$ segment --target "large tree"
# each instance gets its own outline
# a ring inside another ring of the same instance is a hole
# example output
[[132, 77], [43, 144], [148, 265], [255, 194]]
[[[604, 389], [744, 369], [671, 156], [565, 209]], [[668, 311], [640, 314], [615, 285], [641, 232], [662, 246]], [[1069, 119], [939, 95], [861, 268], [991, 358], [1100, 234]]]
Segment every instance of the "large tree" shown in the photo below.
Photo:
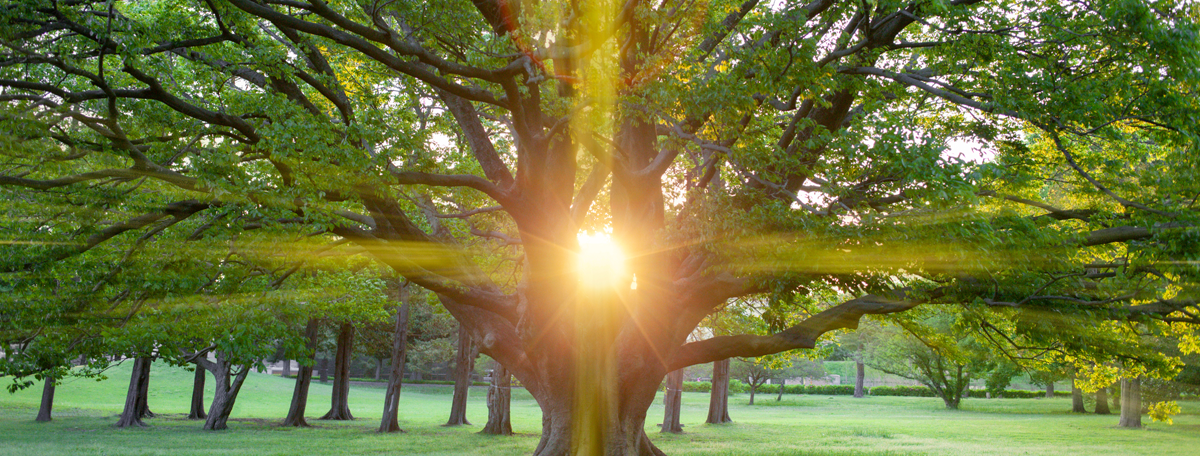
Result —
[[[8, 211], [25, 238], [5, 246], [5, 270], [36, 274], [75, 258], [120, 259], [122, 242], [185, 238], [194, 230], [232, 239], [247, 230], [349, 244], [434, 294], [487, 354], [506, 366], [544, 410], [543, 435], [535, 453], [660, 454], [644, 433], [645, 415], [664, 374], [693, 364], [813, 347], [827, 331], [855, 326], [860, 317], [952, 302], [1016, 312], [1054, 308], [1054, 314], [1163, 325], [1196, 322], [1196, 160], [1196, 7], [1167, 0], [1105, 2], [930, 0], [858, 2], [808, 1], [523, 2], [518, 0], [386, 2], [247, 0], [76, 1], [20, 0], [0, 5], [0, 121], [6, 161], [0, 180]], [[733, 297], [767, 295], [767, 332], [687, 340], [701, 322]], [[588, 281], [576, 280], [581, 231], [608, 232], [627, 258], [622, 268], [583, 266]], [[946, 150], [950, 140], [982, 150], [991, 164], [974, 166]], [[818, 298], [841, 293], [857, 295], [840, 303]], [[282, 249], [301, 256], [308, 243]]]

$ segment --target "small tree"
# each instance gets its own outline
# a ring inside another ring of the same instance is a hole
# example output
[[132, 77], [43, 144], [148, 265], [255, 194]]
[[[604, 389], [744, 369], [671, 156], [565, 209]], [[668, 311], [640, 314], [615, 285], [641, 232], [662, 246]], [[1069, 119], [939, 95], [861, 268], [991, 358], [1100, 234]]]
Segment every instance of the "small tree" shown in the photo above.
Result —
[[[886, 327], [881, 333], [879, 343], [872, 348], [867, 357], [867, 364], [876, 369], [916, 381], [930, 388], [944, 403], [947, 409], [957, 409], [970, 381], [973, 372], [969, 367], [970, 363], [962, 349], [958, 345], [960, 341], [946, 333], [919, 333]], [[931, 318], [923, 323], [948, 330], [949, 322], [942, 318]]]
[[745, 359], [739, 358], [731, 361], [730, 370], [730, 377], [744, 381], [748, 385], [750, 395], [748, 405], [754, 405], [756, 390], [772, 378], [776, 378], [779, 373], [777, 369], [771, 369], [766, 360], [761, 361], [757, 359]]

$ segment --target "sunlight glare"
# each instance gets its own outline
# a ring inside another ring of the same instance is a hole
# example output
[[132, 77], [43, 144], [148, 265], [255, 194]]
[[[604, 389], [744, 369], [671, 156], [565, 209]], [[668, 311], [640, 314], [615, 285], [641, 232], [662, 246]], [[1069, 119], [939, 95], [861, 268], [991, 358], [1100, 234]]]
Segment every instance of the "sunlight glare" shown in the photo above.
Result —
[[580, 248], [576, 263], [578, 277], [581, 284], [588, 288], [597, 289], [616, 286], [625, 274], [625, 256], [618, 245], [611, 238], [607, 233], [594, 233], [586, 234], [580, 233], [578, 237]]

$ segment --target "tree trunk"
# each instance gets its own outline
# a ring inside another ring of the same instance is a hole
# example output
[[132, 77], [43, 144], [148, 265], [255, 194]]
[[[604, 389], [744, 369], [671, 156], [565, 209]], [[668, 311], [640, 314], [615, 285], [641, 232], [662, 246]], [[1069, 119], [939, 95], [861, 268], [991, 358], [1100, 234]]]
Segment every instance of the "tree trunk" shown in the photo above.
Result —
[[1121, 409], [1119, 423], [1119, 427], [1134, 428], [1141, 428], [1141, 411], [1140, 382], [1140, 378], [1128, 378], [1121, 381]]
[[287, 358], [282, 359], [283, 367], [281, 377], [286, 378], [291, 376], [291, 367], [290, 365], [291, 361]]
[[493, 371], [491, 384], [489, 388], [487, 397], [488, 411], [488, 421], [480, 433], [495, 435], [512, 435], [510, 407], [511, 397], [511, 375], [504, 366], [498, 364], [497, 368]]
[[1096, 414], [1106, 415], [1111, 413], [1108, 403], [1107, 387], [1101, 387], [1096, 392], [1096, 404], [1094, 412]]
[[777, 394], [777, 402], [781, 402], [784, 391], [785, 384], [785, 380], [783, 379], [778, 379], [777, 383], [779, 387]]
[[758, 385], [752, 382], [750, 384], [750, 396], [748, 405], [754, 405], [754, 402], [756, 390]]
[[1111, 397], [1111, 408], [1119, 411], [1121, 407], [1121, 386], [1123, 382], [1118, 382], [1111, 386], [1115, 389]]
[[709, 412], [705, 423], [714, 424], [728, 423], [732, 421], [728, 412], [729, 367], [730, 363], [729, 359], [713, 362], [712, 388], [711, 388]]
[[204, 397], [206, 370], [201, 366], [197, 364], [195, 368], [190, 409], [188, 419], [205, 419], [207, 415], [204, 409]]
[[352, 354], [354, 330], [353, 325], [347, 322], [342, 324], [338, 334], [335, 361], [334, 381], [331, 399], [331, 409], [319, 419], [326, 420], [350, 420], [354, 419], [348, 407], [349, 375], [349, 370]]
[[381, 374], [383, 362], [383, 358], [375, 358], [376, 364], [374, 374], [374, 381], [381, 381]]
[[1046, 385], [1045, 394], [1045, 398], [1049, 399], [1054, 398], [1054, 383], [1049, 381]]
[[398, 407], [402, 384], [406, 359], [409, 313], [409, 305], [404, 290], [400, 290], [402, 304], [398, 307], [395, 322], [390, 373], [388, 379], [388, 384], [385, 395], [384, 407], [379, 432], [403, 432], [398, 423]]
[[534, 452], [534, 456], [556, 456], [574, 454], [594, 454], [636, 456], [666, 456], [663, 452], [653, 445], [644, 430], [645, 412], [620, 413], [601, 428], [596, 430], [600, 435], [594, 445], [578, 441], [587, 439], [579, 437], [583, 433], [580, 428], [572, 422], [570, 405], [554, 403], [543, 409], [543, 423], [542, 436]]
[[451, 412], [446, 426], [469, 425], [466, 415], [466, 408], [468, 392], [470, 385], [470, 376], [473, 371], [474, 359], [476, 355], [469, 330], [460, 324], [454, 374], [455, 382]]
[[682, 427], [680, 419], [683, 376], [683, 369], [679, 369], [668, 374], [664, 396], [664, 418], [660, 433], [682, 433]]
[[143, 374], [147, 370], [142, 367], [143, 364], [149, 363], [149, 358], [141, 357], [135, 359], [134, 365], [131, 370], [131, 377], [123, 410], [116, 424], [117, 428], [138, 427], [145, 427], [146, 425], [142, 420], [142, 416], [138, 411], [139, 405], [146, 403], [139, 398], [144, 391], [141, 387]]
[[329, 360], [327, 357], [323, 357], [318, 360], [319, 380], [322, 383], [327, 383], [328, 381]]
[[140, 418], [152, 418], [157, 415], [148, 408], [148, 385], [150, 378], [150, 371], [152, 364], [153, 358], [146, 358], [144, 362], [141, 364], [142, 374], [139, 381], [139, 390], [137, 408], [137, 412]]
[[864, 383], [865, 381], [865, 366], [861, 359], [856, 359], [856, 364], [855, 387], [853, 395], [854, 398], [861, 398], [865, 397]]
[[232, 376], [233, 363], [218, 351], [215, 362], [204, 360], [204, 364], [212, 373], [214, 377], [215, 391], [214, 397], [206, 420], [203, 429], [212, 431], [227, 429], [227, 423], [241, 387], [251, 367], [242, 365], [236, 376]]
[[309, 319], [305, 329], [305, 336], [307, 340], [306, 347], [309, 363], [302, 363], [298, 368], [294, 390], [288, 414], [282, 424], [283, 426], [302, 427], [310, 427], [304, 417], [308, 396], [308, 392], [313, 372], [313, 365], [319, 332], [319, 321], [315, 319]]
[[51, 414], [56, 384], [56, 379], [48, 375], [44, 380], [44, 386], [39, 411], [35, 420], [38, 422], [47, 422], [52, 420]]
[[1071, 387], [1072, 401], [1072, 413], [1087, 413], [1084, 403], [1082, 391], [1078, 388], [1076, 380], [1072, 379]]

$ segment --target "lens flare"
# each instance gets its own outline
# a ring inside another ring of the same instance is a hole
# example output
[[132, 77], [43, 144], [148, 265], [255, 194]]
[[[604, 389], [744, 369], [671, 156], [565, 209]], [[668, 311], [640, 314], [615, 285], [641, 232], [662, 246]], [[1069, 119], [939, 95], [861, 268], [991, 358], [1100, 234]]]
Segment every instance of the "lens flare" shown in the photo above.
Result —
[[582, 286], [589, 289], [601, 289], [614, 287], [618, 285], [626, 275], [625, 261], [626, 257], [618, 245], [606, 233], [596, 233], [578, 235], [580, 249], [577, 256], [576, 265], [577, 276]]

